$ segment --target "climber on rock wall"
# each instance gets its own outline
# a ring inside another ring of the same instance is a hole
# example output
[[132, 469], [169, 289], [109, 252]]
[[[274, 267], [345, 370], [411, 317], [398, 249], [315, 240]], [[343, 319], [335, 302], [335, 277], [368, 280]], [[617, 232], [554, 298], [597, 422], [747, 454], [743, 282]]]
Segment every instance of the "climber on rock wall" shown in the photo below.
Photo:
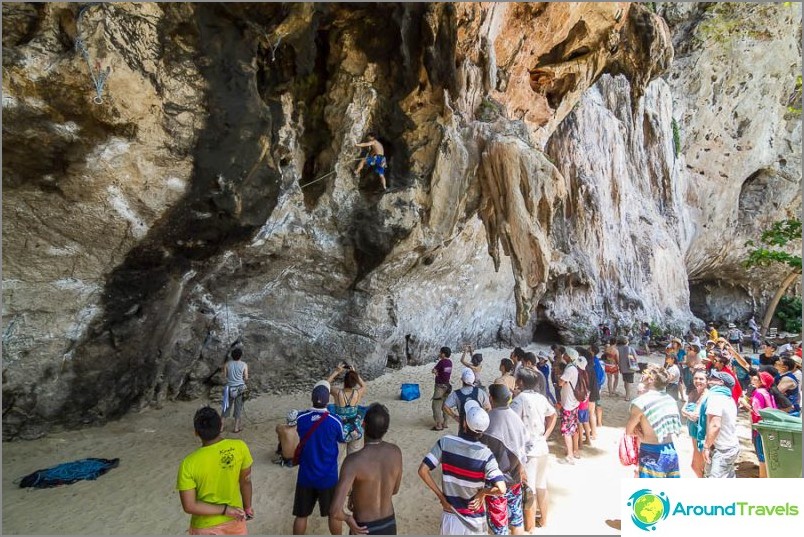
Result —
[[383, 191], [387, 191], [385, 172], [387, 165], [386, 159], [384, 155], [384, 149], [382, 145], [377, 139], [376, 134], [370, 133], [367, 135], [368, 141], [354, 144], [358, 147], [370, 149], [369, 155], [364, 159], [361, 159], [355, 174], [359, 176], [365, 164], [368, 164], [378, 175], [382, 185]]

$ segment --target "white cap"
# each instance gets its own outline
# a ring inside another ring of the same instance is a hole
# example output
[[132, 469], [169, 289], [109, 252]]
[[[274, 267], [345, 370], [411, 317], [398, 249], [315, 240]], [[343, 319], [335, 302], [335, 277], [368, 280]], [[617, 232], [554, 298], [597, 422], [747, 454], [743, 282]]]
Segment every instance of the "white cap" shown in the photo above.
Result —
[[728, 328], [736, 328], [736, 325], [733, 323], [729, 323], [728, 326]]
[[470, 399], [464, 405], [467, 427], [474, 432], [482, 433], [489, 427], [489, 417], [487, 412], [479, 405], [477, 401]]
[[569, 347], [565, 349], [565, 354], [569, 356], [571, 360], [571, 361], [575, 361], [579, 358], [579, 354], [577, 350], [573, 348]]
[[461, 376], [462, 382], [468, 385], [474, 384], [475, 380], [475, 375], [472, 369], [466, 368], [462, 371]]
[[313, 389], [314, 389], [319, 386], [324, 386], [328, 389], [326, 390], [331, 390], [331, 386], [329, 382], [325, 380], [321, 380], [314, 385]]
[[586, 369], [588, 363], [586, 358], [582, 356], [580, 356], [575, 360], [575, 364], [581, 369]]
[[544, 350], [540, 350], [537, 354], [537, 358], [543, 359], [547, 360], [552, 361], [552, 357], [545, 351]]

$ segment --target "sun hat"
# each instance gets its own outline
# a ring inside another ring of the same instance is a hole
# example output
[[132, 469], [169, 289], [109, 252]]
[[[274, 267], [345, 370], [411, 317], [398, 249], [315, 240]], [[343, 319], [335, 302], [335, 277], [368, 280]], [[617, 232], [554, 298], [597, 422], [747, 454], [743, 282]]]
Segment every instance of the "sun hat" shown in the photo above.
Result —
[[489, 417], [487, 412], [479, 405], [477, 401], [470, 399], [464, 405], [467, 426], [472, 432], [482, 433], [489, 427]]
[[565, 354], [569, 356], [572, 361], [576, 361], [579, 357], [579, 355], [578, 351], [573, 348], [569, 347], [571, 348], [566, 348], [565, 353]]

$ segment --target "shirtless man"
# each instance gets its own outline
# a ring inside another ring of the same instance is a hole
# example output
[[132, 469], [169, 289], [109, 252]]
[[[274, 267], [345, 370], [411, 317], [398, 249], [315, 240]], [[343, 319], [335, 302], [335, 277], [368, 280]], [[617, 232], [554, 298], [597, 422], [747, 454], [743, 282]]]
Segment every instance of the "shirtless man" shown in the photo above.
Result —
[[647, 391], [632, 400], [629, 419], [626, 425], [626, 434], [640, 436], [638, 477], [643, 478], [680, 478], [678, 455], [673, 442], [673, 435], [680, 434], [681, 426], [679, 411], [675, 400], [665, 392], [669, 378], [668, 371], [655, 365], [649, 365], [641, 377]]
[[369, 133], [367, 137], [369, 141], [362, 143], [355, 143], [356, 146], [362, 148], [370, 148], [370, 154], [363, 160], [362, 158], [355, 173], [359, 176], [365, 164], [368, 164], [378, 174], [384, 191], [387, 190], [386, 184], [385, 171], [387, 164], [384, 154], [384, 149], [382, 145], [377, 139], [375, 134]]
[[[339, 522], [346, 521], [352, 534], [385, 535], [397, 535], [397, 530], [392, 497], [399, 492], [402, 474], [402, 456], [400, 448], [394, 444], [383, 442], [382, 438], [389, 428], [390, 418], [388, 408], [378, 403], [374, 403], [369, 407], [364, 418], [365, 442], [363, 449], [347, 456], [343, 464], [330, 511], [330, 517]], [[351, 491], [350, 507], [354, 514], [347, 514], [342, 507]]]

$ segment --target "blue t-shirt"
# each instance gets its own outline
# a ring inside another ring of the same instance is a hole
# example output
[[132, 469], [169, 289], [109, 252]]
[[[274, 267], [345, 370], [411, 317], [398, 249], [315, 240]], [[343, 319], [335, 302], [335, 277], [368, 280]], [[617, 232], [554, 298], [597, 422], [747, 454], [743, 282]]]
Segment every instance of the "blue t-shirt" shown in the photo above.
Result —
[[328, 489], [334, 487], [338, 480], [338, 459], [339, 449], [338, 442], [342, 441], [344, 432], [340, 420], [332, 414], [323, 415], [327, 409], [310, 409], [297, 416], [297, 429], [300, 440], [304, 438], [316, 422], [322, 418], [327, 420], [318, 426], [304, 445], [301, 453], [297, 481], [297, 485], [317, 489]]

